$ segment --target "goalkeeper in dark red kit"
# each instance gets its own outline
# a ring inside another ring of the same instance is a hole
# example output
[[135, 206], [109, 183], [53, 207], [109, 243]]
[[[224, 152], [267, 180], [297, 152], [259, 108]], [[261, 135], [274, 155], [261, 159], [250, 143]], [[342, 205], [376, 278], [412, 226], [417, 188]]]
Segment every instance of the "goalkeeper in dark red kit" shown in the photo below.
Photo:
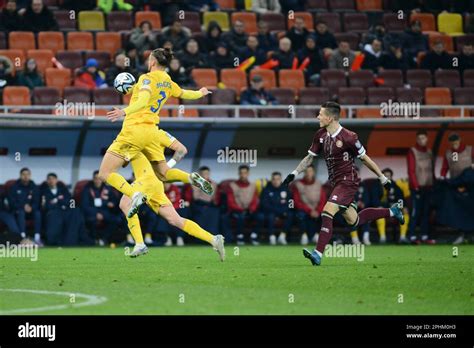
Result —
[[376, 174], [383, 185], [387, 186], [391, 183], [383, 174], [377, 164], [370, 159], [358, 138], [357, 134], [342, 127], [339, 123], [341, 109], [339, 104], [332, 102], [327, 102], [322, 105], [317, 117], [321, 127], [315, 134], [307, 155], [292, 173], [287, 176], [283, 183], [287, 185], [300, 173], [310, 166], [316, 156], [321, 156], [326, 160], [331, 190], [321, 215], [322, 221], [318, 242], [314, 251], [303, 249], [304, 256], [310, 260], [313, 265], [320, 265], [323, 253], [332, 236], [333, 230], [333, 218], [339, 211], [349, 225], [353, 228], [373, 220], [390, 217], [396, 218], [400, 224], [404, 224], [404, 219], [402, 209], [397, 203], [388, 208], [367, 208], [357, 213], [354, 198], [359, 186], [360, 180], [355, 165], [355, 158], [359, 158], [367, 168]]

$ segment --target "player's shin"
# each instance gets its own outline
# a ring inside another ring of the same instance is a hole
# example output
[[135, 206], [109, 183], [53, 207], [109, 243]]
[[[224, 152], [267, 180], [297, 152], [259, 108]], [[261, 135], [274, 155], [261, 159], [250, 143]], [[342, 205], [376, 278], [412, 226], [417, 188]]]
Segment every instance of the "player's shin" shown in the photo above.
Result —
[[106, 183], [113, 187], [123, 194], [131, 198], [134, 192], [133, 188], [122, 175], [119, 174], [114, 172], [114, 173], [109, 174], [107, 178], [106, 179]]
[[166, 181], [179, 181], [185, 183], [190, 183], [190, 179], [189, 178], [190, 174], [186, 172], [176, 168], [170, 168], [166, 173]]
[[212, 245], [212, 240], [213, 242], [214, 235], [213, 235], [202, 228], [196, 223], [194, 221], [187, 219], [182, 219], [184, 220], [184, 224], [182, 228], [182, 230], [188, 234], [201, 240], [207, 242]]
[[333, 215], [325, 211], [323, 211], [321, 215], [322, 222], [318, 241], [316, 248], [316, 251], [320, 253], [322, 255], [324, 252], [326, 245], [328, 244], [332, 237], [333, 229]]
[[144, 242], [139, 220], [138, 215], [135, 215], [130, 218], [127, 217], [127, 223], [129, 230], [132, 235], [133, 239], [134, 239], [136, 244], [144, 244]]

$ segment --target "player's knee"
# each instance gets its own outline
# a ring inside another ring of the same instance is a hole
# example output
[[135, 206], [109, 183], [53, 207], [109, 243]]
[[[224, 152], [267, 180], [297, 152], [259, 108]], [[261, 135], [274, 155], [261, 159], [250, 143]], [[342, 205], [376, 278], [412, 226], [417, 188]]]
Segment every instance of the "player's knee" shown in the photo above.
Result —
[[104, 170], [99, 170], [98, 177], [101, 181], [105, 183], [107, 179], [107, 178], [110, 174], [110, 173]]

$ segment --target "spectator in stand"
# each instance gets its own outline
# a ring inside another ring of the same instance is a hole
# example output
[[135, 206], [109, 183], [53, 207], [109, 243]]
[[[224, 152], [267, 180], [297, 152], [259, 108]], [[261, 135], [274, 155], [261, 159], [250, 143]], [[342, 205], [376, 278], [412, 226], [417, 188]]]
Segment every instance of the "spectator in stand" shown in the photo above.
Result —
[[4, 9], [0, 13], [0, 31], [10, 32], [11, 31], [20, 31], [24, 29], [23, 17], [18, 13], [16, 1], [14, 0], [8, 0]]
[[148, 71], [147, 65], [145, 64], [145, 60], [143, 59], [144, 55], [143, 54], [139, 54], [137, 49], [135, 45], [133, 43], [129, 42], [125, 45], [125, 47], [124, 52], [128, 59], [129, 59], [130, 67], [132, 70], [137, 72], [137, 74], [143, 73]]
[[316, 243], [318, 239], [318, 235], [320, 220], [320, 216], [327, 199], [326, 194], [321, 183], [315, 178], [315, 168], [311, 165], [305, 170], [303, 178], [295, 181], [290, 187], [292, 192], [296, 214], [296, 218], [298, 222], [300, 231], [302, 232], [301, 240], [300, 241], [302, 245], [306, 245], [309, 243], [309, 239]]
[[[372, 187], [371, 193], [372, 201], [372, 205], [375, 207], [381, 207], [388, 208], [397, 203], [402, 202], [403, 206], [403, 214], [405, 218], [405, 224], [400, 226], [399, 244], [410, 244], [406, 236], [409, 222], [409, 215], [404, 198], [403, 191], [397, 184], [393, 178], [393, 170], [389, 168], [386, 168], [381, 171], [391, 182], [387, 190], [380, 182], [376, 182]], [[383, 244], [386, 243], [386, 219], [383, 218], [376, 221], [379, 237], [379, 242]]]
[[417, 225], [420, 224], [421, 242], [434, 245], [435, 241], [429, 238], [429, 224], [430, 198], [434, 181], [433, 155], [431, 151], [428, 147], [428, 133], [424, 130], [419, 130], [416, 136], [416, 145], [408, 151], [407, 159], [408, 175], [410, 186], [412, 205], [412, 209], [410, 219], [408, 232], [410, 241], [415, 244], [419, 244], [420, 242], [415, 231]]
[[412, 58], [415, 63], [416, 59], [419, 52], [428, 51], [429, 47], [428, 40], [427, 36], [424, 35], [421, 30], [421, 22], [417, 20], [411, 23], [409, 28], [405, 30], [401, 37], [402, 39], [402, 44], [404, 52], [407, 56]]
[[[92, 180], [87, 183], [84, 187], [81, 198], [81, 207], [83, 212], [86, 225], [89, 230], [91, 238], [96, 241], [96, 243], [103, 247], [109, 240], [112, 234], [122, 222], [121, 214], [118, 209], [118, 196], [112, 191], [113, 189], [101, 181], [98, 175], [98, 171], [94, 171]], [[99, 235], [98, 231], [98, 227], [102, 227], [103, 229]]]
[[377, 23], [370, 28], [365, 38], [364, 42], [364, 46], [371, 43], [374, 39], [378, 39], [382, 44], [382, 49], [387, 51], [392, 41], [396, 40], [400, 40], [398, 34], [387, 33], [386, 29], [383, 23]]
[[450, 149], [446, 150], [441, 170], [440, 175], [442, 179], [446, 179], [448, 172], [451, 179], [456, 178], [461, 175], [464, 170], [468, 168], [474, 169], [474, 147], [470, 145], [466, 145], [461, 138], [457, 133], [452, 133], [448, 138], [450, 145]]
[[364, 59], [361, 67], [362, 69], [371, 70], [376, 74], [381, 66], [382, 46], [382, 42], [378, 39], [373, 39], [372, 43], [364, 45], [363, 55], [364, 53]]
[[286, 37], [282, 37], [279, 42], [279, 50], [273, 53], [272, 58], [278, 62], [278, 66], [275, 67], [276, 70], [285, 69], [292, 69], [294, 60], [295, 60], [296, 56], [292, 49], [292, 45], [291, 40]]
[[152, 24], [148, 21], [143, 21], [138, 28], [134, 29], [130, 37], [130, 42], [134, 44], [135, 46], [139, 48], [138, 52], [141, 56], [146, 50], [152, 50], [156, 48], [157, 44], [157, 40], [155, 35], [152, 30]]
[[259, 48], [263, 50], [266, 53], [277, 50], [278, 46], [278, 41], [275, 35], [271, 34], [268, 28], [268, 24], [264, 21], [260, 20], [257, 24], [258, 33], [257, 37], [259, 44]]
[[192, 202], [191, 207], [193, 216], [196, 223], [206, 230], [216, 234], [219, 232], [219, 223], [220, 211], [219, 207], [220, 199], [220, 193], [217, 185], [214, 181], [210, 179], [210, 171], [209, 167], [204, 166], [198, 169], [198, 173], [213, 186], [213, 192], [211, 196], [204, 193], [198, 188], [191, 185], [187, 185], [185, 194], [186, 200]]
[[[181, 192], [180, 187], [173, 184], [168, 183], [164, 183], [165, 193], [173, 205], [179, 215], [184, 218], [189, 218], [189, 210], [190, 202], [185, 199]], [[158, 217], [158, 226], [157, 228], [160, 233], [164, 233], [166, 235], [166, 239], [165, 246], [172, 246], [173, 244], [172, 239], [170, 235], [176, 236], [176, 246], [185, 246], [184, 240], [185, 232], [178, 228], [169, 224], [166, 220], [161, 217]]]
[[214, 11], [218, 11], [219, 7], [214, 0], [195, 0], [188, 2], [186, 5], [189, 11], [200, 12]]
[[105, 79], [108, 86], [113, 87], [115, 77], [120, 73], [126, 72], [130, 73], [136, 77], [138, 72], [130, 68], [130, 59], [123, 53], [116, 53], [114, 60], [114, 65], [110, 66], [106, 71], [106, 75]]
[[268, 92], [264, 88], [264, 83], [262, 77], [259, 75], [254, 75], [251, 80], [249, 89], [248, 87], [241, 95], [240, 100], [242, 105], [277, 105], [278, 103], [275, 97]]
[[175, 82], [180, 86], [184, 86], [188, 87], [195, 86], [195, 82], [194, 81], [190, 75], [186, 73], [185, 68], [181, 66], [179, 59], [175, 58], [173, 58], [170, 62], [169, 66], [170, 67], [166, 68], [166, 72], [170, 75], [171, 79]]
[[245, 27], [243, 21], [238, 20], [233, 23], [232, 29], [222, 35], [222, 41], [227, 43], [234, 54], [238, 55], [242, 54], [245, 49], [248, 36], [245, 32]]
[[380, 64], [383, 69], [398, 69], [404, 71], [415, 67], [415, 62], [407, 57], [407, 55], [403, 53], [400, 42], [396, 41], [390, 43], [389, 51], [383, 53], [380, 59]]
[[80, 212], [80, 209], [71, 204], [71, 195], [65, 185], [58, 181], [56, 173], [49, 173], [45, 183], [40, 188], [42, 200], [42, 204], [45, 215], [46, 223], [46, 241], [48, 245], [60, 245], [69, 246], [78, 245], [81, 240], [84, 241], [85, 233], [83, 216]]
[[27, 168], [22, 168], [20, 171], [20, 178], [9, 188], [7, 196], [8, 203], [12, 212], [14, 213], [20, 232], [22, 238], [26, 239], [26, 220], [33, 220], [34, 224], [34, 242], [41, 247], [43, 245], [40, 234], [41, 230], [40, 193], [38, 187], [31, 179], [31, 171]]
[[176, 15], [182, 8], [185, 3], [186, 2], [182, 0], [178, 1], [166, 0], [136, 0], [135, 3], [136, 8], [138, 8], [146, 10], [146, 9], [159, 12], [161, 15], [163, 26], [167, 26], [172, 24], [176, 17]]
[[281, 13], [281, 8], [279, 0], [252, 0], [251, 3], [252, 1], [251, 11], [259, 14], [272, 13]]
[[328, 63], [329, 69], [339, 69], [349, 71], [355, 58], [355, 52], [351, 50], [349, 43], [346, 41], [341, 41], [339, 44], [338, 49], [334, 50], [329, 59]]
[[[270, 245], [276, 245], [278, 241], [278, 244], [287, 245], [287, 241], [286, 236], [290, 233], [294, 218], [294, 213], [293, 209], [290, 209], [290, 200], [292, 200], [291, 192], [287, 186], [282, 186], [281, 172], [273, 172], [271, 178], [271, 182], [268, 183], [263, 190], [260, 196], [260, 220], [263, 219], [267, 226]], [[275, 232], [275, 223], [277, 218], [284, 220], [283, 227], [277, 239]]]
[[182, 65], [186, 70], [186, 73], [190, 74], [193, 69], [198, 68], [207, 68], [209, 65], [207, 56], [203, 53], [201, 53], [199, 47], [198, 42], [194, 39], [190, 39], [186, 44], [184, 51], [178, 55], [179, 60], [181, 61]]
[[[0, 222], [4, 224], [7, 228], [10, 233], [19, 239], [24, 239], [20, 233], [20, 229], [16, 221], [14, 214], [11, 210], [13, 210], [4, 203], [7, 201], [5, 192], [0, 192]], [[25, 240], [26, 243], [30, 241]]]
[[186, 42], [191, 36], [191, 31], [187, 28], [183, 26], [180, 20], [174, 20], [172, 24], [162, 29], [160, 39], [160, 46], [165, 46], [162, 44], [166, 41], [170, 41], [173, 45], [173, 49], [177, 51], [183, 49]]
[[208, 26], [206, 35], [205, 42], [206, 49], [208, 53], [211, 53], [216, 50], [217, 46], [217, 45], [221, 40], [222, 30], [218, 23], [215, 21], [211, 21]]
[[247, 40], [247, 44], [240, 57], [240, 63], [250, 58], [251, 57], [255, 57], [255, 62], [253, 66], [258, 66], [266, 62], [266, 54], [264, 50], [259, 47], [259, 42], [256, 36], [252, 35], [250, 35]]
[[453, 69], [453, 58], [445, 49], [443, 41], [439, 41], [434, 43], [431, 51], [427, 53], [421, 63], [421, 69], [428, 69], [433, 72], [440, 69]]
[[215, 52], [211, 53], [210, 58], [210, 66], [219, 71], [226, 68], [235, 68], [235, 56], [230, 54], [227, 44], [224, 42], [220, 42], [217, 44], [217, 48]]
[[302, 12], [306, 10], [307, 0], [282, 0], [280, 3], [282, 9], [281, 13], [286, 14], [290, 11], [298, 12]]
[[24, 29], [26, 31], [38, 32], [43, 31], [56, 31], [60, 29], [52, 12], [43, 4], [43, 0], [32, 0], [31, 4], [26, 10], [23, 15]]
[[91, 89], [108, 87], [105, 80], [105, 75], [102, 71], [98, 70], [98, 64], [97, 60], [93, 58], [89, 58], [86, 63], [85, 67], [79, 69], [77, 73], [76, 72], [76, 77], [74, 81], [74, 86], [79, 87], [83, 87]]
[[312, 34], [307, 36], [305, 43], [305, 47], [298, 52], [298, 57], [299, 65], [305, 64], [306, 60], [310, 60], [304, 71], [305, 75], [306, 81], [312, 85], [319, 85], [319, 79], [321, 70], [326, 68], [327, 64], [324, 58], [322, 50], [318, 49], [316, 42], [316, 36]]
[[29, 58], [26, 62], [24, 70], [18, 73], [17, 78], [17, 85], [21, 86], [25, 86], [32, 90], [36, 87], [44, 86], [44, 82], [43, 79], [37, 70], [37, 65], [35, 59]]
[[301, 17], [296, 17], [293, 26], [286, 32], [286, 36], [290, 39], [293, 50], [297, 51], [303, 48], [306, 38], [310, 34], [309, 30], [305, 26], [305, 20]]
[[257, 217], [258, 197], [255, 184], [248, 181], [250, 168], [246, 165], [241, 165], [238, 170], [239, 174], [239, 179], [230, 183], [228, 192], [227, 193], [227, 200], [228, 212], [232, 218], [236, 219], [236, 233], [237, 245], [244, 245], [244, 229], [245, 221], [249, 220], [253, 220], [257, 221], [257, 226], [252, 231], [250, 235], [250, 240], [253, 245], [259, 245], [257, 231], [261, 232], [261, 220]]
[[99, 9], [103, 11], [105, 14], [109, 14], [112, 11], [132, 11], [133, 9], [133, 5], [128, 3], [123, 0], [98, 0], [97, 4]]
[[0, 56], [0, 92], [6, 85], [11, 85], [14, 79], [13, 76], [13, 64], [9, 58], [5, 56]]
[[472, 43], [468, 43], [464, 45], [462, 49], [462, 53], [458, 56], [459, 62], [459, 66], [458, 68], [461, 73], [465, 70], [470, 69], [474, 69], [474, 47]]
[[326, 57], [330, 55], [334, 49], [336, 49], [338, 46], [335, 36], [329, 31], [326, 23], [322, 21], [318, 21], [316, 24], [316, 30], [315, 32], [317, 45], [318, 49], [322, 49]]

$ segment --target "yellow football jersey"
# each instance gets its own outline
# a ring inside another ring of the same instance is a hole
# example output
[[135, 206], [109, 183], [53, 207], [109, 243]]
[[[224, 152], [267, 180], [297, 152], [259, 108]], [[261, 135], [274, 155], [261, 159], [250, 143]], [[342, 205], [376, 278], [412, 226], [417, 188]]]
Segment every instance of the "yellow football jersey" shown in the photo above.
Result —
[[166, 72], [159, 70], [155, 71], [141, 75], [138, 81], [134, 86], [132, 90], [132, 96], [129, 103], [132, 104], [138, 99], [138, 95], [141, 90], [148, 90], [150, 93], [150, 97], [147, 105], [145, 108], [126, 116], [123, 125], [124, 127], [140, 123], [159, 124], [159, 112], [170, 96], [179, 97], [183, 90], [176, 84]]

